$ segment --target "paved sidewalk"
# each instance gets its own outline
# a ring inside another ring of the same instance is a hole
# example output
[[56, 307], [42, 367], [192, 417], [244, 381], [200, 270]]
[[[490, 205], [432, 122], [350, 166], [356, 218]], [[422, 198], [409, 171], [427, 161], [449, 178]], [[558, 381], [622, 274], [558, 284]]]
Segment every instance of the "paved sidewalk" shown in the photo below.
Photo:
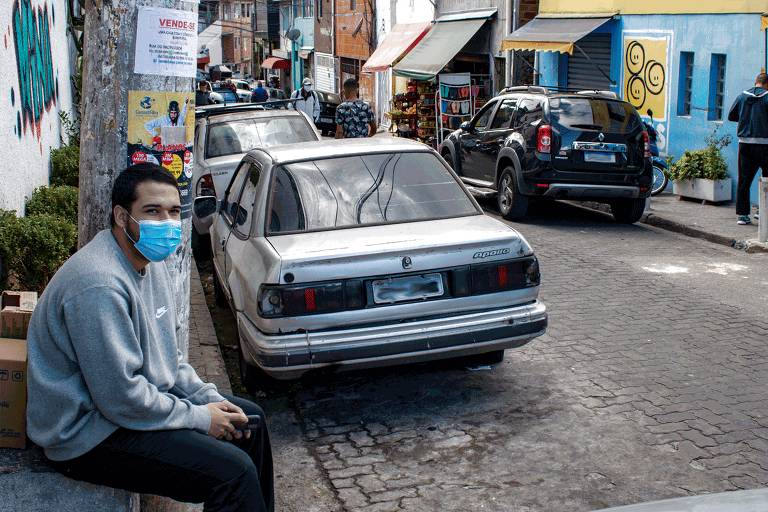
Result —
[[232, 394], [231, 385], [208, 307], [196, 263], [193, 259], [190, 277], [190, 286], [189, 349], [189, 361], [203, 381], [214, 383], [221, 393]]
[[681, 199], [671, 194], [662, 194], [651, 199], [650, 206], [645, 215], [642, 222], [664, 229], [707, 240], [716, 243], [752, 252], [764, 251], [768, 249], [754, 243], [757, 238], [758, 226], [755, 220], [753, 225], [741, 226], [736, 224], [735, 207], [733, 203], [713, 204]]

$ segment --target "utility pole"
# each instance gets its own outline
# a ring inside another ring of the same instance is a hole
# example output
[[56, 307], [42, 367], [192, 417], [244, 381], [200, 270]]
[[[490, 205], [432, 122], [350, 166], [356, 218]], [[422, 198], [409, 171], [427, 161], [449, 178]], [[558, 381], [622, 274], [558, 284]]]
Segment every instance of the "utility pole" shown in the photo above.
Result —
[[[194, 69], [190, 77], [188, 69], [196, 64], [197, 0], [86, 0], [85, 5], [85, 26], [81, 131], [81, 146], [79, 192], [79, 247], [85, 246], [99, 231], [109, 227], [112, 186], [118, 174], [129, 165], [129, 119], [139, 107], [129, 104], [129, 91], [145, 93], [150, 103], [142, 102], [153, 116], [164, 116], [171, 109], [164, 93], [192, 93], [194, 85]], [[186, 358], [188, 346], [191, 256], [190, 239], [191, 230], [189, 178], [192, 162], [188, 160], [188, 151], [181, 150], [185, 166], [168, 148], [158, 159], [150, 149], [140, 153], [150, 160], [161, 160], [178, 177], [184, 210], [182, 214], [183, 242], [179, 250], [165, 261], [173, 276], [180, 320], [182, 324], [180, 344]], [[164, 25], [166, 35], [191, 15], [194, 19], [194, 41], [187, 40], [187, 48], [194, 43], [193, 63], [187, 62], [183, 76], [168, 76], [181, 70], [179, 56], [151, 54], [159, 47], [177, 46], [162, 42]], [[138, 69], [139, 59], [135, 60], [138, 31], [149, 26], [149, 12], [156, 13], [153, 28], [143, 31], [139, 39], [143, 68]], [[166, 75], [145, 73], [152, 64], [153, 57], [158, 57], [153, 66], [161, 67], [172, 58], [172, 64], [165, 64]], [[186, 107], [186, 117], [194, 122], [194, 99]], [[143, 135], [143, 142], [153, 139], [148, 133]], [[170, 9], [158, 12], [150, 8]], [[157, 43], [154, 50], [148, 43]]]

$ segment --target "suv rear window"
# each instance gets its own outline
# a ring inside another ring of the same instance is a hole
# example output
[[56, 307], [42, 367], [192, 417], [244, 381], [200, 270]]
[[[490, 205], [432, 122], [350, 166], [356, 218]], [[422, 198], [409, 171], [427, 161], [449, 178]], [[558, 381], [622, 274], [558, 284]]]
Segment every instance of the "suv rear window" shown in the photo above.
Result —
[[597, 130], [609, 133], [631, 133], [642, 128], [642, 122], [634, 107], [624, 102], [590, 98], [566, 98], [550, 98], [550, 110], [552, 122], [568, 128]]
[[389, 154], [374, 154], [315, 160], [284, 165], [278, 168], [270, 191], [269, 234], [314, 230], [330, 230], [334, 228], [396, 223], [472, 215], [480, 213], [456, 179], [434, 155], [427, 153], [393, 153]]
[[257, 119], [244, 119], [214, 124], [208, 127], [206, 151], [206, 158], [212, 158], [236, 154], [245, 153], [256, 147], [264, 147], [318, 140], [316, 136], [303, 117], [297, 116], [293, 117], [273, 117]]

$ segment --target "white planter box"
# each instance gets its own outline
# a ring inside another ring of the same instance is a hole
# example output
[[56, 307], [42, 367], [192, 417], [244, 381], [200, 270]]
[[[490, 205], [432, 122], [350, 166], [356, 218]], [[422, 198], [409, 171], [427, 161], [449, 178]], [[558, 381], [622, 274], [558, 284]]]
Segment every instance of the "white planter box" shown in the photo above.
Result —
[[732, 180], [729, 178], [721, 180], [698, 179], [679, 181], [673, 181], [673, 193], [680, 196], [714, 202], [719, 202], [730, 201], [732, 198]]

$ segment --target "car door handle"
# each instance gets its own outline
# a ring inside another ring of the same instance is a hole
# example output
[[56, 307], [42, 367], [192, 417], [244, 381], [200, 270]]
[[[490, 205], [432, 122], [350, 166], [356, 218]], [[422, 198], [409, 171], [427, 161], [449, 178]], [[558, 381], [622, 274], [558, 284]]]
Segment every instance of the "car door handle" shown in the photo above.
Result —
[[220, 242], [222, 249], [225, 247], [226, 243], [226, 239], [221, 239]]

